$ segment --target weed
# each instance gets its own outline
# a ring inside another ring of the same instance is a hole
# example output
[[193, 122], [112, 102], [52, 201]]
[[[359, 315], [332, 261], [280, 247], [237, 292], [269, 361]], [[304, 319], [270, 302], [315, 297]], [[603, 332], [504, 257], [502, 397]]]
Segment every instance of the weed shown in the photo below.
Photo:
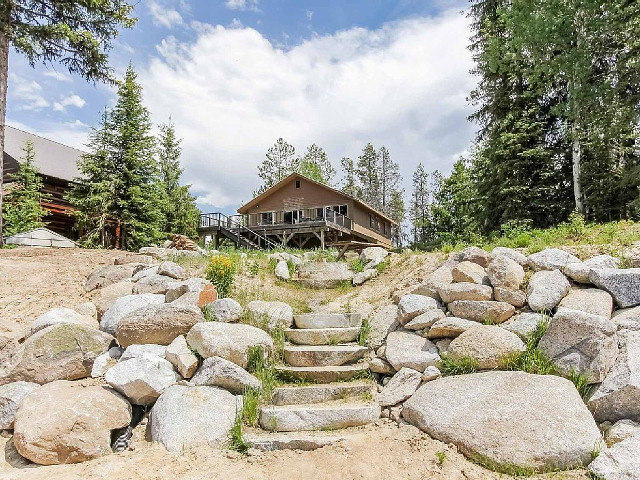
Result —
[[589, 377], [587, 374], [578, 372], [573, 369], [572, 368], [566, 376], [575, 386], [579, 393], [582, 399], [586, 402], [591, 395], [593, 387], [590, 383]]
[[441, 467], [444, 463], [447, 457], [447, 455], [446, 451], [439, 451], [434, 455], [436, 455], [438, 462], [438, 466], [440, 466]]
[[259, 415], [259, 408], [261, 396], [261, 391], [250, 387], [245, 387], [243, 391], [242, 420], [247, 424], [251, 426], [257, 426]]
[[287, 265], [290, 277], [291, 278], [293, 278], [295, 274], [296, 270], [296, 264], [291, 260], [287, 260]]
[[483, 455], [475, 454], [468, 457], [473, 462], [491, 471], [508, 475], [515, 477], [527, 477], [532, 476], [538, 473], [535, 468], [516, 465], [512, 463], [500, 463]]
[[225, 298], [229, 296], [233, 284], [236, 271], [236, 266], [232, 260], [228, 257], [223, 255], [216, 255], [211, 258], [206, 271], [206, 277], [217, 289], [219, 298]]
[[353, 290], [355, 288], [354, 287], [351, 281], [345, 280], [343, 281], [342, 281], [336, 286], [335, 290], [340, 294], [344, 294], [349, 292]]
[[250, 275], [255, 276], [256, 276], [259, 274], [260, 270], [260, 265], [257, 261], [253, 261], [249, 266], [249, 268], [248, 270]]
[[358, 344], [361, 346], [366, 346], [368, 341], [371, 330], [371, 327], [368, 318], [363, 318], [362, 323], [358, 338]]
[[243, 434], [243, 430], [242, 415], [238, 414], [236, 417], [234, 424], [229, 433], [229, 436], [227, 446], [228, 449], [244, 454], [248, 452], [250, 445], [244, 441]]
[[557, 375], [558, 371], [551, 358], [546, 354], [537, 348], [540, 341], [548, 329], [549, 325], [549, 317], [545, 315], [537, 324], [535, 330], [530, 333], [526, 338], [526, 342], [525, 351], [511, 355], [502, 360], [501, 364], [501, 368], [505, 370], [516, 371], [523, 371], [534, 374], [546, 375], [551, 374]]
[[441, 372], [442, 376], [449, 376], [475, 373], [478, 369], [478, 363], [476, 359], [467, 356], [455, 357], [451, 355], [443, 354], [439, 363], [438, 367]]
[[362, 393], [360, 397], [362, 402], [367, 403], [373, 401], [373, 395], [371, 391], [367, 391], [363, 393]]
[[389, 267], [391, 262], [389, 261], [391, 260], [387, 259], [375, 266], [378, 273], [383, 273]]
[[357, 259], [353, 259], [348, 262], [349, 267], [352, 271], [356, 273], [360, 273], [364, 271], [365, 267], [365, 263], [361, 260], [358, 257]]

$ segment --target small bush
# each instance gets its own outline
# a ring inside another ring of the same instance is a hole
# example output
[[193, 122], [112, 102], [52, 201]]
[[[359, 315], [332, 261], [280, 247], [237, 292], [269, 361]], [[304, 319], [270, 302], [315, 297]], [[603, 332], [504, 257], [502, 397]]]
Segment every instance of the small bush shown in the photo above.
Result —
[[444, 463], [447, 457], [447, 455], [446, 451], [439, 451], [434, 455], [436, 455], [438, 462], [438, 466], [442, 466]]
[[477, 360], [471, 357], [464, 356], [460, 357], [455, 357], [451, 355], [443, 354], [439, 363], [438, 367], [441, 372], [442, 376], [449, 376], [467, 374], [475, 373], [479, 369]]
[[360, 273], [364, 271], [365, 267], [365, 263], [361, 260], [359, 258], [357, 259], [353, 259], [348, 262], [349, 267], [352, 271], [356, 273]]
[[229, 433], [229, 436], [227, 446], [228, 449], [244, 454], [248, 452], [250, 445], [244, 441], [243, 434], [243, 430], [242, 415], [237, 415], [233, 426]]
[[221, 255], [216, 255], [211, 258], [206, 271], [206, 277], [212, 284], [216, 286], [219, 298], [225, 298], [229, 296], [234, 279], [236, 268], [232, 260], [225, 256]]

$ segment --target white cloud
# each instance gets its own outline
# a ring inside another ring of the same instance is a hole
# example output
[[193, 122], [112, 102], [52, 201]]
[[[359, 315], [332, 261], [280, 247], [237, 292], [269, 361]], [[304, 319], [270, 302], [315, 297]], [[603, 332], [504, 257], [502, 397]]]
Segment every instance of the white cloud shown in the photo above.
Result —
[[183, 25], [184, 21], [182, 15], [175, 9], [170, 8], [166, 5], [158, 3], [156, 0], [148, 0], [148, 6], [154, 25], [171, 29], [176, 26]]
[[226, 0], [226, 8], [233, 10], [240, 10], [244, 11], [249, 10], [249, 11], [258, 12], [260, 11], [259, 6], [259, 0]]
[[53, 110], [63, 112], [65, 111], [67, 107], [72, 106], [79, 108], [83, 108], [86, 103], [85, 100], [76, 94], [72, 94], [63, 98], [60, 102], [55, 102], [53, 105]]
[[55, 80], [63, 82], [71, 82], [72, 80], [71, 76], [65, 73], [54, 70], [48, 70], [43, 73], [44, 76], [55, 79]]
[[308, 20], [311, 21], [313, 16], [314, 12], [309, 10], [306, 10], [305, 13]]
[[193, 185], [203, 207], [211, 209], [235, 206], [250, 199], [251, 193], [259, 184], [256, 167], [261, 162], [268, 147], [280, 136], [293, 144], [300, 153], [313, 142], [326, 149], [337, 168], [342, 156], [357, 157], [366, 143], [371, 141], [377, 148], [385, 144], [401, 167], [408, 191], [412, 172], [420, 161], [430, 169], [449, 170], [457, 155], [470, 146], [474, 128], [465, 121], [469, 111], [466, 98], [476, 81], [468, 72], [473, 65], [467, 47], [469, 33], [468, 20], [457, 11], [450, 11], [434, 18], [414, 18], [388, 24], [376, 31], [354, 28], [325, 36], [318, 36], [288, 50], [278, 49], [256, 30], [249, 28], [231, 29], [220, 26], [200, 29], [195, 43], [182, 43], [173, 38], [166, 39], [158, 49], [160, 54], [139, 76], [145, 90], [145, 99], [157, 121], [171, 116], [183, 141], [185, 180]]
[[20, 101], [15, 110], [40, 110], [49, 107], [49, 102], [41, 95], [42, 87], [38, 82], [24, 78], [15, 74], [10, 74], [9, 79], [8, 91], [11, 93], [12, 97]]

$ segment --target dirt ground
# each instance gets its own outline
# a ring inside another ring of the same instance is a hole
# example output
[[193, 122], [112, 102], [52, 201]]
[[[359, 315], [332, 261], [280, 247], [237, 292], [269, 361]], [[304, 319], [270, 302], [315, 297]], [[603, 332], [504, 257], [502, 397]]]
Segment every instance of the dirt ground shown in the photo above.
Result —
[[[254, 456], [242, 456], [233, 452], [217, 450], [205, 445], [189, 449], [179, 454], [168, 453], [162, 446], [144, 441], [143, 426], [137, 428], [132, 451], [111, 455], [82, 464], [51, 466], [37, 466], [19, 457], [9, 435], [0, 438], [0, 479], [35, 480], [118, 479], [149, 480], [231, 480], [235, 479], [266, 480], [300, 479], [363, 480], [421, 480], [432, 479], [489, 480], [509, 477], [490, 472], [466, 460], [456, 449], [433, 439], [411, 426], [400, 426], [385, 419], [376, 424], [350, 430], [348, 439], [312, 452], [290, 451], [272, 452]], [[0, 335], [21, 336], [24, 329], [39, 315], [51, 308], [59, 306], [71, 306], [91, 299], [83, 290], [84, 281], [90, 272], [99, 266], [112, 263], [122, 252], [91, 250], [0, 249]], [[438, 259], [431, 255], [396, 256], [387, 271], [363, 286], [341, 295], [322, 307], [331, 310], [346, 304], [368, 303], [375, 307], [388, 302], [393, 292], [419, 281], [438, 265]], [[538, 478], [574, 480], [588, 478], [584, 472], [563, 472]], [[437, 454], [444, 451], [444, 461], [440, 463]]]

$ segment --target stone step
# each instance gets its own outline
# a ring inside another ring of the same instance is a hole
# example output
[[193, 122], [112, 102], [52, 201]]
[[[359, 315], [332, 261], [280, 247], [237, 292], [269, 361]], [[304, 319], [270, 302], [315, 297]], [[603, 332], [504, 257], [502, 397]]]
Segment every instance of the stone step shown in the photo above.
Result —
[[312, 346], [284, 346], [284, 359], [286, 363], [292, 366], [302, 367], [323, 366], [337, 366], [356, 362], [362, 358], [369, 349], [366, 347], [355, 345], [326, 345]]
[[353, 364], [351, 365], [332, 366], [310, 367], [276, 366], [276, 370], [281, 373], [281, 377], [295, 381], [302, 381], [318, 383], [332, 383], [342, 381], [347, 381], [352, 379], [358, 375], [368, 373], [368, 364]]
[[300, 450], [309, 451], [317, 449], [348, 438], [347, 434], [328, 432], [283, 432], [255, 433], [251, 432], [243, 435], [243, 440], [252, 447], [263, 452], [281, 450]]
[[289, 405], [312, 404], [320, 403], [339, 399], [364, 397], [369, 395], [373, 396], [375, 387], [373, 383], [367, 382], [357, 382], [344, 382], [332, 384], [323, 384], [304, 386], [291, 386], [279, 387], [274, 390], [272, 401], [273, 405]]
[[261, 428], [271, 431], [283, 432], [306, 431], [329, 429], [338, 429], [362, 425], [376, 421], [380, 418], [381, 409], [380, 405], [360, 403], [330, 403], [330, 404], [273, 406], [261, 407], [259, 420]]
[[362, 318], [360, 314], [350, 313], [346, 314], [334, 313], [310, 313], [308, 314], [302, 314], [294, 315], [294, 321], [297, 328], [302, 329], [344, 328], [356, 327], [360, 328], [362, 324]]
[[290, 342], [301, 345], [320, 345], [337, 344], [353, 342], [358, 338], [360, 331], [360, 327], [350, 327], [348, 328], [333, 328], [311, 329], [285, 329], [285, 336]]

